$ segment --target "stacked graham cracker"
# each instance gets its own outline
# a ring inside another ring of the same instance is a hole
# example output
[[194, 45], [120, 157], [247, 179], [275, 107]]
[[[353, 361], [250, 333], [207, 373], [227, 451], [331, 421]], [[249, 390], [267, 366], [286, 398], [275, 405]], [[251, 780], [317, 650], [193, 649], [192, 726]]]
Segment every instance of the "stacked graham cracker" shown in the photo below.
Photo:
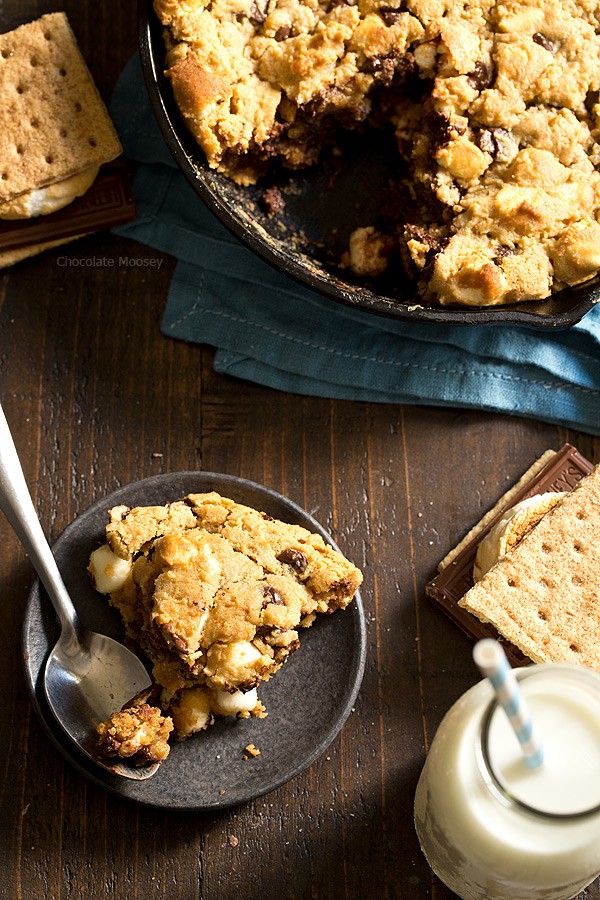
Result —
[[489, 622], [507, 639], [535, 662], [570, 662], [600, 670], [600, 467], [596, 467], [574, 490], [567, 494], [513, 547], [493, 567], [459, 602], [459, 606], [476, 616], [483, 622]]
[[[11, 219], [42, 215], [56, 211], [86, 191], [97, 175], [99, 167], [120, 155], [121, 147], [110, 118], [81, 54], [65, 13], [47, 14], [0, 37], [0, 218]], [[13, 254], [0, 254], [0, 266], [14, 262]], [[28, 248], [19, 257], [43, 250], [48, 244]]]

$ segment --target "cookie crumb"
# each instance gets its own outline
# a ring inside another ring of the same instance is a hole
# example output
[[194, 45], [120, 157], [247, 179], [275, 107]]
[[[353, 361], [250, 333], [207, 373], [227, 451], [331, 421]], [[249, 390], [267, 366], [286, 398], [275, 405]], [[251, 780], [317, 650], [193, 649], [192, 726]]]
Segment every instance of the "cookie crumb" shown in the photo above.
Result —
[[239, 844], [239, 840], [235, 835], [231, 834], [229, 834], [227, 838], [229, 845], [233, 848], [237, 847]]
[[136, 766], [142, 766], [151, 763], [160, 763], [168, 757], [170, 750], [168, 741], [173, 728], [173, 720], [168, 716], [163, 716], [160, 708], [145, 702], [151, 697], [152, 689], [148, 689], [138, 693], [121, 711], [115, 711], [104, 721], [97, 725], [97, 749], [100, 755], [106, 758], [121, 757], [129, 760]]
[[265, 190], [261, 198], [260, 203], [262, 207], [269, 217], [271, 217], [283, 213], [285, 209], [285, 200], [281, 192], [277, 187], [271, 186]]
[[244, 748], [246, 752], [243, 757], [244, 760], [248, 760], [251, 757], [256, 757], [260, 755], [261, 751], [252, 743], [251, 743]]

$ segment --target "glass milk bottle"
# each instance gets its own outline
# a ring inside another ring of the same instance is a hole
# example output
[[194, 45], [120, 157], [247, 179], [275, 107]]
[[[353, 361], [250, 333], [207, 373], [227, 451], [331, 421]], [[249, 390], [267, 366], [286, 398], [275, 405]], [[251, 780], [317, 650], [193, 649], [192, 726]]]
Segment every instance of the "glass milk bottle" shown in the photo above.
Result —
[[560, 664], [539, 664], [515, 673], [545, 753], [540, 769], [527, 769], [515, 734], [487, 678], [465, 693], [444, 717], [432, 744], [416, 790], [415, 825], [424, 855], [439, 878], [464, 900], [564, 900], [574, 897], [600, 873], [600, 676], [586, 668]]

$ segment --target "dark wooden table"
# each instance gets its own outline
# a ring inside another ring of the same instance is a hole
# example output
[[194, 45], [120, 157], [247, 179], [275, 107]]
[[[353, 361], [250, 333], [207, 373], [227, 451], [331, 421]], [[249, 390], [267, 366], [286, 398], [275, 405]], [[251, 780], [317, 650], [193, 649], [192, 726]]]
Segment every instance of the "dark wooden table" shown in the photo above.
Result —
[[[20, 637], [23, 607], [34, 575], [5, 518], [0, 519], [2, 618], [0, 633], [0, 712], [4, 732], [0, 766], [0, 899], [34, 900], [180, 898], [184, 900], [378, 898], [448, 898], [452, 895], [433, 877], [420, 852], [412, 825], [412, 797], [427, 747], [444, 712], [476, 679], [468, 642], [424, 597], [424, 586], [439, 559], [542, 451], [570, 440], [593, 461], [600, 461], [600, 440], [537, 422], [483, 413], [332, 401], [283, 394], [213, 373], [211, 349], [167, 339], [158, 330], [174, 262], [166, 257], [160, 269], [59, 267], [61, 249], [0, 273], [0, 394], [44, 528], [52, 541], [89, 504], [127, 482], [161, 472], [202, 469], [242, 475], [282, 492], [315, 514], [365, 574], [363, 595], [368, 621], [368, 655], [364, 681], [355, 709], [334, 744], [309, 770], [274, 792], [244, 806], [216, 814], [178, 814], [141, 808], [101, 790], [73, 770], [49, 741], [33, 713], [22, 672]], [[0, 0], [1, 31], [60, 7], [66, 10], [104, 98], [136, 45], [135, 4], [106, 0], [102, 3]], [[140, 245], [104, 234], [70, 246], [71, 257], [150, 258], [158, 255]], [[600, 899], [597, 883], [585, 896]]]

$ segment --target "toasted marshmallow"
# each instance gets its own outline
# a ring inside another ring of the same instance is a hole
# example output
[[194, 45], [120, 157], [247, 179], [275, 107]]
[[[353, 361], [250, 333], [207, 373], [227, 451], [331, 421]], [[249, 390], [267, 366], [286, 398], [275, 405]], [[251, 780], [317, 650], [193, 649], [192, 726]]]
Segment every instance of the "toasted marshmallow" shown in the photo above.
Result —
[[104, 594], [109, 594], [123, 586], [132, 568], [132, 562], [130, 558], [124, 559], [118, 556], [106, 544], [91, 553], [88, 570], [93, 579], [96, 590]]
[[212, 705], [212, 709], [220, 716], [237, 715], [244, 712], [249, 713], [257, 707], [258, 703], [258, 697], [256, 688], [246, 692], [238, 691], [231, 693], [226, 691], [218, 690], [213, 691], [212, 696], [213, 700]]
[[543, 516], [553, 508], [566, 494], [562, 492], [550, 492], [542, 494], [535, 495], [520, 502], [505, 512], [496, 524], [479, 545], [476, 556], [473, 571], [473, 577], [474, 583], [479, 582], [497, 561], [501, 558], [524, 537], [526, 533], [536, 526]]
[[59, 210], [73, 202], [76, 198], [85, 194], [96, 178], [99, 171], [99, 167], [91, 167], [68, 178], [40, 188], [25, 192], [10, 200], [0, 204], [0, 219], [11, 220], [26, 219], [50, 214]]

